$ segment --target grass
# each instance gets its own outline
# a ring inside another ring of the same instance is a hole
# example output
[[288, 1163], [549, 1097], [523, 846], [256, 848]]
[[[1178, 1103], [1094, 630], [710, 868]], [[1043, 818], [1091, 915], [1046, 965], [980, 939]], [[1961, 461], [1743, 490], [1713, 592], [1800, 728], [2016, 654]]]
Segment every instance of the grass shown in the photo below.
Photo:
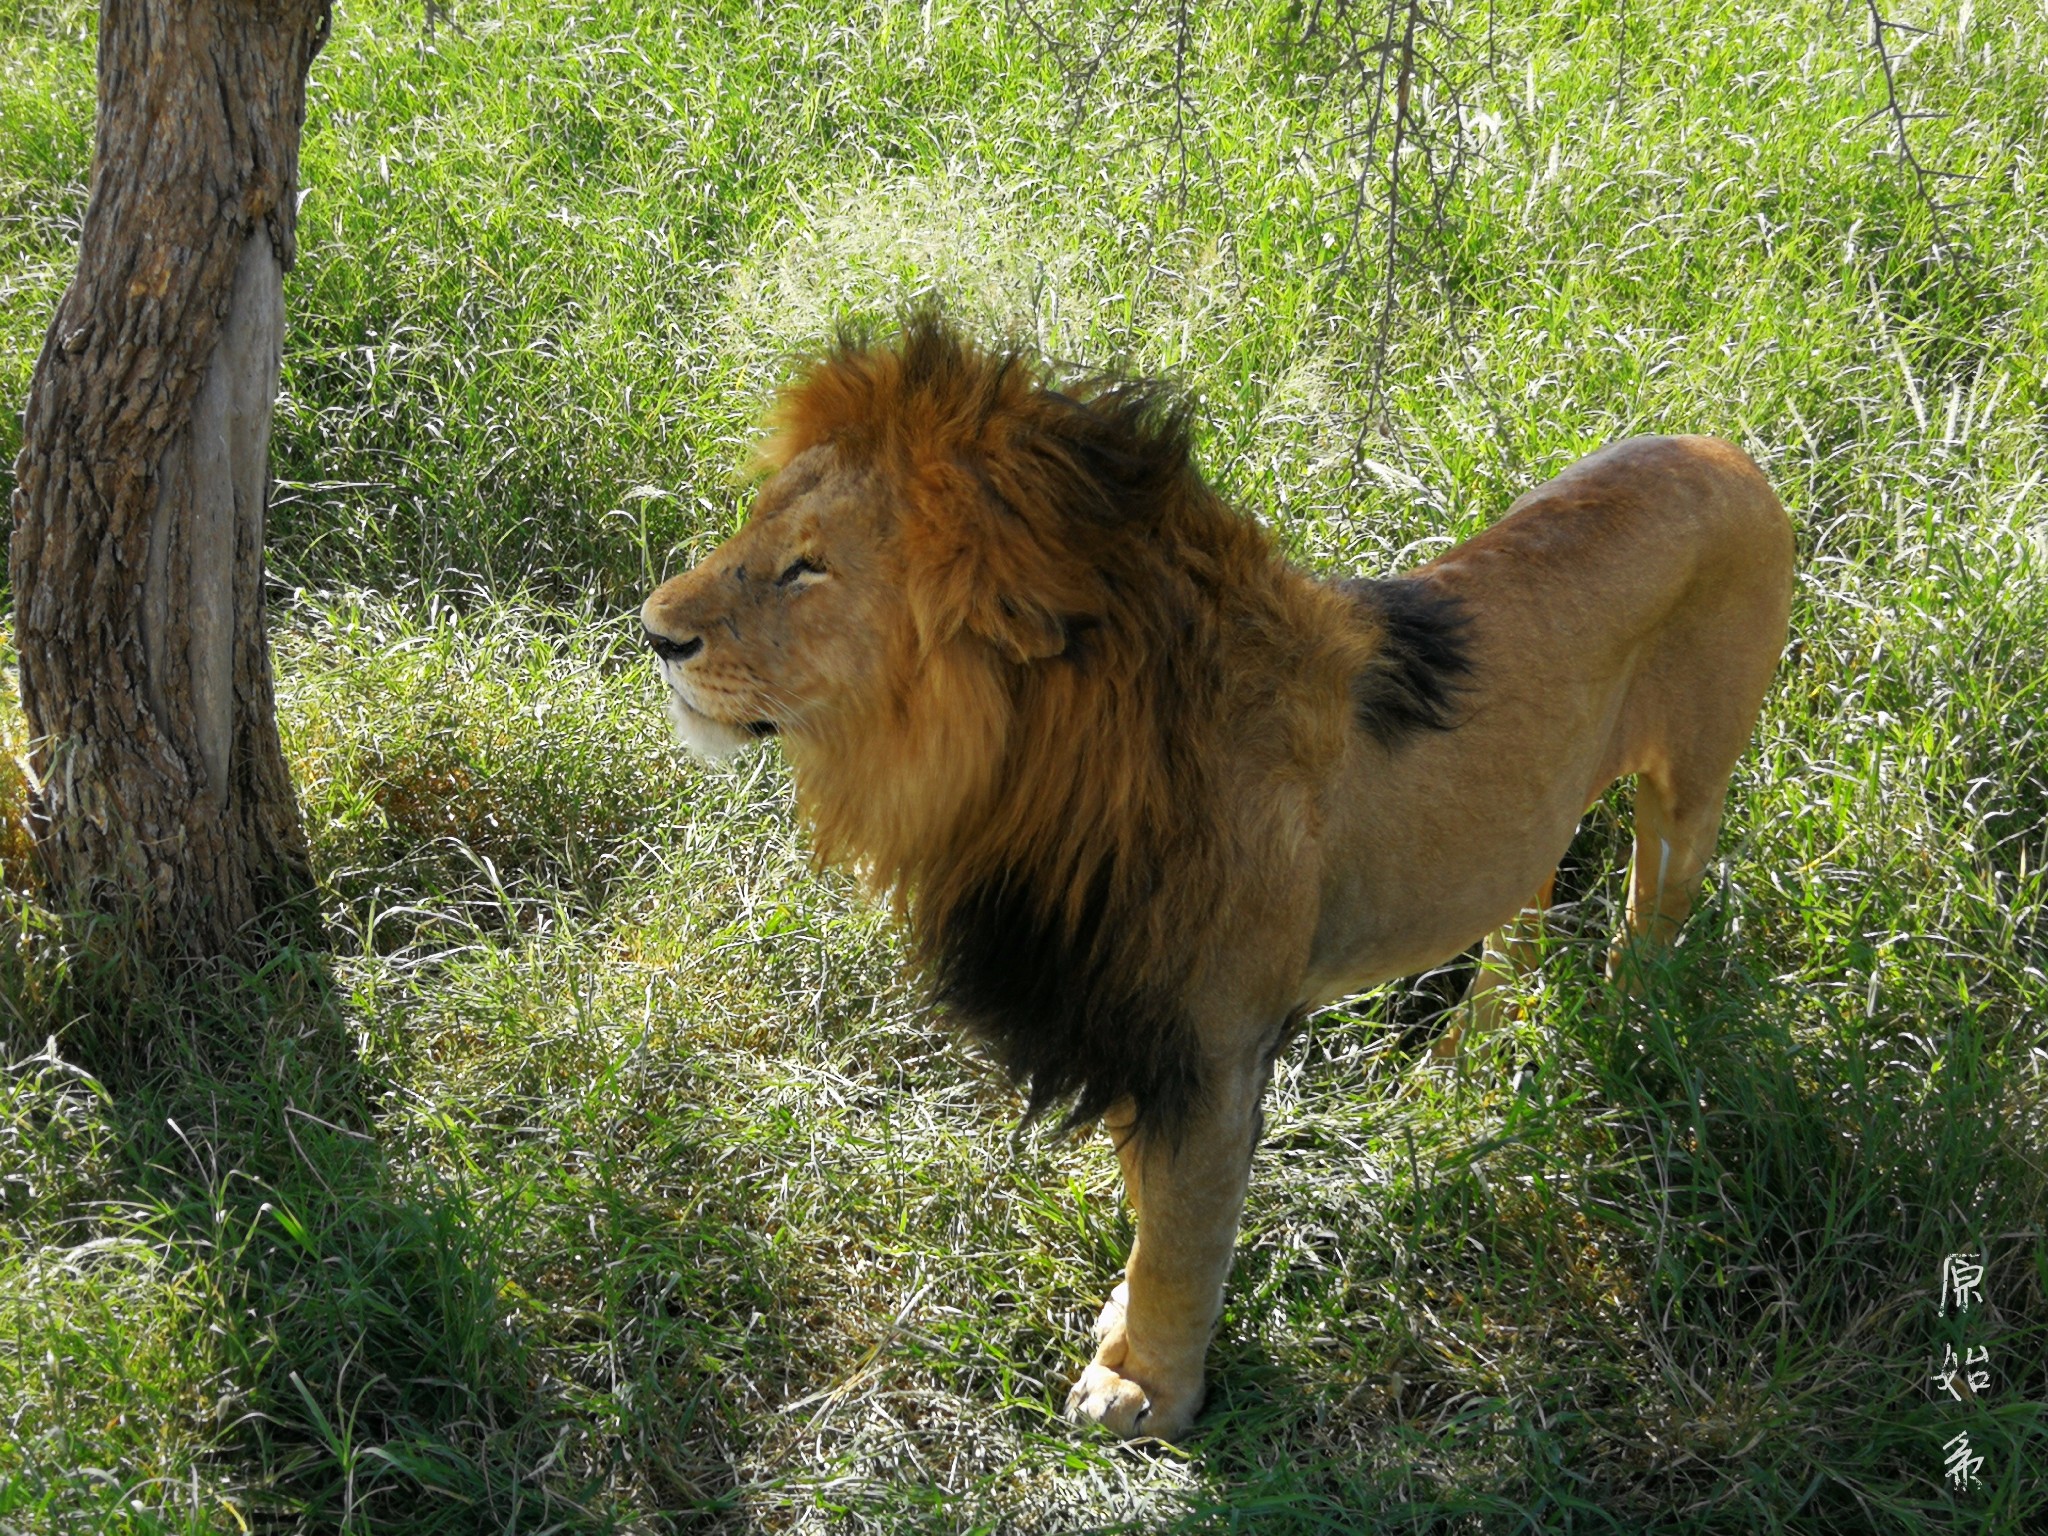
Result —
[[[1175, 112], [1173, 7], [888, 5], [459, 4], [445, 20], [373, 0], [344, 7], [314, 75], [271, 530], [281, 713], [325, 890], [331, 946], [246, 973], [149, 974], [40, 907], [17, 834], [0, 841], [0, 1531], [2030, 1531], [2048, 1512], [2048, 509], [2043, 17], [2013, 4], [1899, 14], [1927, 27], [1901, 70], [1920, 158], [1971, 175], [1936, 213], [1901, 171], [1861, 13], [1696, 0], [1656, 9], [1522, 3], [1464, 15], [1432, 47], [1468, 81], [1469, 168], [1396, 270], [1387, 432], [1367, 417], [1384, 248], [1369, 239], [1334, 267], [1353, 179], [1340, 61], [1283, 6], [1192, 7], [1185, 110]], [[1203, 462], [1307, 564], [1386, 571], [1482, 526], [1522, 487], [1631, 430], [1713, 430], [1741, 440], [1778, 483], [1801, 533], [1795, 644], [1739, 776], [1707, 897], [1649, 999], [1617, 1001], [1596, 975], [1617, 894], [1625, 795], [1589, 815], [1566, 872], [1570, 906], [1508, 1029], [1447, 1076], [1416, 1045], [1444, 978], [1389, 989], [1318, 1017], [1279, 1068], [1204, 1419], [1179, 1452], [1075, 1436], [1056, 1412], [1129, 1235], [1106, 1147], [1014, 1131], [1016, 1102], [930, 1012], [885, 920], [809, 862], [772, 749], [721, 767], [680, 761], [663, 736], [630, 608], [734, 525], [757, 413], [794, 354], [930, 288], [978, 326], [1066, 358], [1172, 372], [1201, 398]], [[93, 92], [90, 8], [0, 0], [0, 457], [18, 447], [18, 409], [84, 210]], [[1944, 1258], [1983, 1256], [1982, 1302], [1963, 1314], [1937, 1307]], [[1969, 1404], [1930, 1383], [1945, 1346], [1991, 1373]], [[1964, 1432], [1980, 1486], [1948, 1486], [1943, 1448]]]

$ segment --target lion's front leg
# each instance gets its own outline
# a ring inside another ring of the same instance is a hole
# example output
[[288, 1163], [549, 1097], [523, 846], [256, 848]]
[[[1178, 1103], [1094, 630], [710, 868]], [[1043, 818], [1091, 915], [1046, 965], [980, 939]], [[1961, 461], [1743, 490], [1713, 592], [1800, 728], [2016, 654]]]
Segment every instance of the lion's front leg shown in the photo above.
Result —
[[1176, 1143], [1158, 1134], [1132, 1131], [1128, 1109], [1113, 1113], [1104, 1122], [1116, 1144], [1137, 1221], [1137, 1234], [1123, 1282], [1117, 1286], [1096, 1324], [1096, 1352], [1067, 1398], [1067, 1412], [1080, 1423], [1100, 1423], [1122, 1437], [1174, 1438], [1189, 1426], [1204, 1402], [1204, 1359], [1221, 1306], [1240, 1220], [1268, 1061], [1211, 1083], [1203, 1106], [1189, 1120]]

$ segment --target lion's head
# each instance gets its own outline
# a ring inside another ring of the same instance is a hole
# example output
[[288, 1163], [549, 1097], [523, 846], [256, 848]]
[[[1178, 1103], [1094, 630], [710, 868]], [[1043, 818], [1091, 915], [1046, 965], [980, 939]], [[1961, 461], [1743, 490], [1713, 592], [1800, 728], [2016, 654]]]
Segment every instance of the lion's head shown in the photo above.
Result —
[[[972, 349], [936, 318], [920, 317], [888, 348], [844, 344], [782, 396], [760, 457], [768, 472], [745, 526], [694, 569], [666, 583], [643, 604], [642, 621], [662, 664], [671, 716], [685, 745], [717, 756], [770, 733], [783, 737], [825, 857], [863, 863], [886, 885], [922, 878], [1002, 789], [1006, 761], [1044, 752], [1032, 733], [1049, 730], [1091, 760], [1083, 776], [1102, 782], [1125, 752], [1116, 740], [1078, 741], [1089, 731], [1150, 740], [1158, 725], [1146, 672], [1214, 621], [1197, 587], [1268, 563], [1263, 535], [1211, 494], [1188, 460], [1184, 415], [1154, 385], [1100, 384], [1061, 394], [1018, 355]], [[1118, 799], [1144, 790], [1123, 782]]]
[[668, 684], [667, 708], [683, 745], [708, 756], [724, 756], [755, 738], [786, 732], [799, 739], [825, 734], [870, 709], [885, 688], [905, 618], [893, 507], [878, 491], [873, 472], [822, 444], [797, 455], [765, 484], [744, 527], [697, 567], [665, 584], [644, 603], [641, 617]]

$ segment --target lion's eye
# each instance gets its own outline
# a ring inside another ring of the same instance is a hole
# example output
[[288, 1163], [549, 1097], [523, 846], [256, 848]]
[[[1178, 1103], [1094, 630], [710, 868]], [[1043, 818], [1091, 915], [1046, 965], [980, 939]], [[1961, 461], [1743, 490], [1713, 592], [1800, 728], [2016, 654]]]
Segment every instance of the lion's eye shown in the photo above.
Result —
[[809, 559], [800, 557], [790, 564], [777, 579], [777, 586], [788, 586], [799, 582], [808, 577], [820, 577], [826, 574], [823, 568]]

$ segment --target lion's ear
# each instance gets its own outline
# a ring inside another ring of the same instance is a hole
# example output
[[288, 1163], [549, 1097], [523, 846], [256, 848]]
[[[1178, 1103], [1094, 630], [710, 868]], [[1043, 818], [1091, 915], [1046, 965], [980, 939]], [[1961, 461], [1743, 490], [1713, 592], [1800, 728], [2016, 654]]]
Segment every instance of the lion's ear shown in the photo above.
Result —
[[1067, 649], [1070, 628], [1061, 615], [1063, 591], [1055, 563], [1038, 544], [1026, 520], [996, 497], [985, 479], [959, 463], [928, 466], [913, 488], [914, 521], [905, 527], [909, 572], [907, 596], [921, 648], [931, 650], [964, 630], [992, 644], [1004, 657], [1024, 664], [1058, 655]]
[[997, 598], [995, 605], [997, 612], [993, 622], [973, 624], [1014, 661], [1027, 662], [1045, 659], [1062, 654], [1068, 645], [1068, 626], [1055, 614], [1036, 604], [1016, 602], [1008, 598]]
[[912, 579], [909, 595], [911, 612], [921, 648], [928, 652], [964, 631], [991, 644], [998, 653], [1015, 662], [1027, 663], [1061, 655], [1069, 645], [1069, 624], [1045, 604], [1008, 593], [1019, 590], [1001, 582], [978, 552], [960, 549], [939, 570], [928, 567]]

